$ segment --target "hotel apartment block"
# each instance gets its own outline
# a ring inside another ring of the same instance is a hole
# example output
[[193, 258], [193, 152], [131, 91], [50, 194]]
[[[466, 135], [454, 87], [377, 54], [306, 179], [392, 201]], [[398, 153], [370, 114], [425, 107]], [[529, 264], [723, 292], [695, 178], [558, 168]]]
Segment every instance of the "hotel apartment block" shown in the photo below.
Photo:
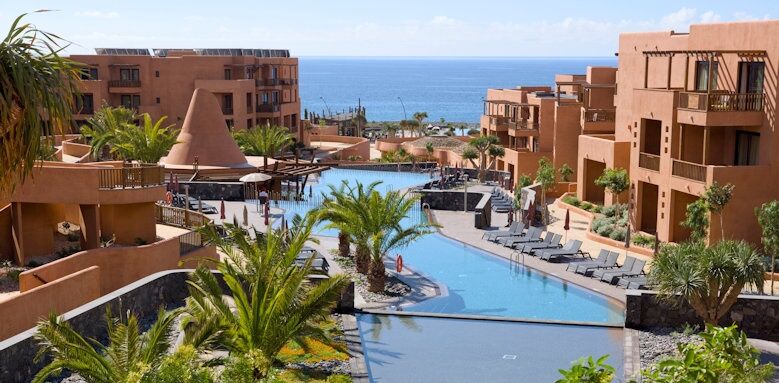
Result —
[[[679, 224], [685, 218], [687, 205], [695, 200], [713, 183], [735, 185], [734, 196], [724, 212], [725, 236], [758, 242], [761, 233], [753, 210], [762, 203], [779, 198], [778, 179], [777, 90], [776, 74], [779, 70], [779, 21], [692, 25], [689, 32], [623, 33], [619, 40], [616, 104], [616, 125], [614, 134], [585, 134], [579, 137], [578, 196], [588, 201], [612, 203], [615, 199], [592, 182], [607, 167], [629, 168], [631, 183], [629, 198], [634, 229], [656, 234], [660, 240], [679, 242], [689, 237], [689, 231]], [[710, 240], [719, 239], [721, 230], [718, 217], [711, 217]], [[628, 195], [619, 200], [628, 202]]]
[[217, 96], [226, 124], [229, 128], [242, 129], [258, 125], [270, 124], [288, 127], [296, 133], [300, 124], [300, 102], [298, 90], [298, 59], [291, 57], [288, 50], [242, 49], [154, 49], [152, 55], [148, 49], [116, 49], [98, 48], [95, 55], [74, 55], [69, 58], [86, 65], [82, 78], [81, 95], [76, 102], [78, 110], [74, 118], [78, 127], [102, 105], [123, 106], [136, 110], [140, 113], [148, 113], [155, 119], [168, 115], [169, 122], [181, 124], [185, 116], [194, 90], [198, 88], [208, 90]]
[[509, 172], [516, 181], [523, 173], [534, 177], [539, 158], [546, 157], [558, 168], [565, 164], [576, 170], [578, 140], [579, 134], [614, 134], [614, 97], [616, 68], [604, 67], [588, 67], [585, 75], [557, 75], [555, 79], [555, 90], [548, 86], [532, 87], [521, 86], [513, 89], [489, 89], [484, 104], [484, 114], [481, 118], [482, 135], [497, 135], [507, 154], [497, 162], [497, 169]]

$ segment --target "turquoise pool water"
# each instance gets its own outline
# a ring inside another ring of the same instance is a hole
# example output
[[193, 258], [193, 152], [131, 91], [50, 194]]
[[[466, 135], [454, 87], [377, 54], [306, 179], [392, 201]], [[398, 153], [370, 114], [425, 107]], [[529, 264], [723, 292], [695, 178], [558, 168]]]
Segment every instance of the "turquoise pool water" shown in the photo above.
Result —
[[[528, 268], [518, 267], [504, 259], [434, 233], [399, 251], [407, 267], [427, 277], [442, 286], [444, 295], [402, 308], [407, 311], [455, 314], [464, 314], [545, 320], [574, 321], [610, 324], [624, 324], [623, 308], [606, 297]], [[425, 174], [333, 169], [325, 172], [313, 186], [313, 195], [317, 196], [328, 190], [327, 184], [339, 185], [343, 181], [368, 183], [378, 180], [382, 181], [381, 190], [401, 189], [425, 183], [431, 178]], [[315, 197], [312, 202], [279, 202], [279, 206], [285, 209], [289, 219], [294, 214], [304, 214], [318, 203]], [[418, 208], [408, 220], [425, 219]], [[335, 236], [334, 231], [319, 227], [319, 234]], [[462, 224], [472, 224], [468, 221]]]
[[361, 339], [368, 368], [369, 377], [372, 382], [440, 382], [444, 383], [467, 382], [522, 382], [527, 383], [555, 381], [561, 377], [557, 369], [566, 368], [583, 356], [592, 355], [596, 356], [609, 355], [608, 363], [616, 368], [616, 377], [623, 377], [623, 329], [617, 328], [479, 320], [450, 319], [389, 315], [359, 314], [358, 321]]

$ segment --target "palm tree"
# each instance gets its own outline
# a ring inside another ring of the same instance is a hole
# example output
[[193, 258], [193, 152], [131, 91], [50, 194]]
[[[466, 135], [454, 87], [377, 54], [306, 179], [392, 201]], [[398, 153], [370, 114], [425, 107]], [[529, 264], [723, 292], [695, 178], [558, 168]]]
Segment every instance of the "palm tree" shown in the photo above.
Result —
[[371, 233], [369, 240], [371, 260], [368, 274], [369, 292], [384, 292], [386, 280], [384, 260], [389, 253], [406, 246], [423, 236], [432, 233], [433, 226], [425, 222], [413, 224], [407, 227], [401, 227], [402, 220], [408, 217], [411, 209], [419, 203], [419, 197], [412, 197], [398, 191], [388, 191], [384, 197], [374, 189], [358, 214], [366, 227], [370, 229]]
[[[414, 120], [418, 121], [417, 122], [417, 128], [420, 129], [422, 128], [422, 123], [428, 116], [427, 112], [415, 112], [413, 115]], [[421, 137], [421, 132], [420, 135]]]
[[745, 285], [763, 286], [765, 266], [762, 261], [762, 256], [747, 243], [742, 241], [723, 240], [712, 247], [707, 247], [700, 241], [684, 243], [677, 246], [664, 247], [654, 259], [649, 277], [662, 298], [674, 301], [685, 300], [706, 323], [716, 325], [736, 301]]
[[142, 120], [142, 126], [137, 126], [130, 124], [126, 124], [123, 128], [116, 131], [113, 145], [111, 152], [126, 160], [137, 160], [144, 163], [158, 163], [161, 157], [165, 156], [178, 141], [176, 139], [179, 133], [179, 129], [174, 129], [174, 125], [162, 126], [167, 117], [165, 115], [154, 123], [148, 113], [141, 114]]
[[234, 138], [244, 154], [252, 156], [261, 156], [274, 158], [278, 155], [293, 143], [293, 136], [286, 127], [274, 126], [269, 125], [267, 126], [257, 126], [251, 129], [239, 131], [233, 133]]
[[51, 314], [47, 320], [42, 320], [38, 325], [38, 331], [34, 337], [41, 346], [35, 361], [39, 361], [45, 356], [50, 356], [51, 362], [38, 372], [32, 382], [43, 383], [47, 378], [58, 375], [64, 370], [76, 373], [89, 383], [137, 382], [149, 374], [154, 372], [171, 348], [171, 336], [174, 325], [174, 321], [181, 312], [176, 310], [167, 312], [160, 308], [156, 321], [147, 332], [140, 334], [138, 319], [132, 313], [124, 324], [116, 318], [112, 318], [110, 312], [106, 314], [108, 342], [105, 346], [93, 340], [88, 340], [76, 332], [70, 325], [55, 314]]
[[[51, 136], [52, 132], [45, 127], [49, 126], [60, 131], [71, 124], [73, 96], [76, 92], [81, 70], [81, 65], [59, 55], [66, 46], [65, 41], [57, 36], [41, 30], [28, 23], [21, 24], [22, 18], [28, 14], [23, 14], [14, 20], [8, 33], [0, 44], [0, 143], [0, 191], [10, 192], [31, 170], [38, 155], [42, 136]], [[46, 122], [42, 117], [42, 113], [48, 117]]]
[[111, 147], [116, 142], [117, 132], [126, 129], [128, 126], [133, 125], [137, 117], [133, 110], [121, 106], [115, 108], [108, 105], [102, 105], [87, 122], [88, 124], [80, 128], [81, 134], [89, 139], [91, 156], [98, 161], [105, 156], [105, 151]]
[[200, 230], [209, 241], [215, 244], [226, 257], [217, 266], [229, 291], [230, 298], [225, 297], [220, 284], [210, 270], [202, 266], [195, 271], [188, 282], [190, 295], [186, 300], [185, 312], [182, 323], [185, 333], [184, 342], [199, 348], [220, 348], [252, 359], [254, 378], [261, 379], [267, 375], [281, 349], [292, 340], [305, 336], [325, 338], [325, 334], [314, 326], [314, 321], [327, 315], [348, 282], [344, 275], [333, 276], [314, 285], [307, 278], [312, 272], [311, 257], [301, 265], [296, 265], [296, 260], [306, 241], [312, 240], [311, 233], [317, 222], [316, 215], [310, 214], [303, 219], [296, 217], [289, 231], [272, 230], [264, 234], [255, 232], [252, 236], [237, 224], [225, 224], [227, 238], [220, 237], [213, 223]]

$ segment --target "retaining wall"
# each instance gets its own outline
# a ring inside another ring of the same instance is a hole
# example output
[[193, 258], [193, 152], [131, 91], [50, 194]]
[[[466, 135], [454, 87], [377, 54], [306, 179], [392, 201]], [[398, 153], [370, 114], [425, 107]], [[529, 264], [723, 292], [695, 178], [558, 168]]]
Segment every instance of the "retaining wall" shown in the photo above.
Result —
[[[463, 191], [422, 189], [416, 192], [421, 193], [421, 203], [429, 205], [430, 209], [438, 210], [459, 211], [463, 211], [465, 206], [465, 196]], [[489, 227], [491, 223], [491, 197], [489, 193], [475, 192], [468, 192], [467, 203], [467, 211], [474, 211], [476, 215], [474, 223], [475, 227], [480, 228]]]
[[203, 200], [218, 200], [223, 199], [227, 201], [244, 201], [245, 197], [244, 193], [245, 191], [243, 182], [211, 182], [193, 181], [195, 182], [180, 181], [179, 191], [183, 194], [184, 192], [184, 185], [189, 185], [189, 195], [194, 198], [200, 198]]

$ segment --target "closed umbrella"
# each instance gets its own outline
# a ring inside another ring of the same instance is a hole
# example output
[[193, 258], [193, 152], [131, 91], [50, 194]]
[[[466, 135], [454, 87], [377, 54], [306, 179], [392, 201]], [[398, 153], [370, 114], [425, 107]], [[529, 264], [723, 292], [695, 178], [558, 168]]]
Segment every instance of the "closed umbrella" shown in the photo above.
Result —
[[629, 248], [630, 247], [631, 239], [631, 231], [630, 222], [627, 223], [627, 228], [625, 238], [625, 242], [624, 244], [625, 248]]
[[249, 226], [248, 217], [248, 210], [246, 206], [247, 205], [244, 205], [243, 212], [243, 225], [245, 226]]
[[225, 211], [225, 204], [223, 199], [222, 198], [220, 205], [220, 219], [224, 220], [225, 218], [226, 220]]
[[564, 225], [564, 229], [566, 234], [566, 238], [565, 239], [567, 243], [567, 235], [568, 231], [570, 228], [570, 212], [568, 208], [566, 211], [566, 213]]
[[531, 201], [528, 210], [527, 216], [526, 216], [528, 223], [528, 227], [532, 225], [534, 221], [535, 217], [535, 205], [533, 201]]
[[266, 228], [269, 224], [269, 218], [270, 208], [268, 203], [266, 203], [264, 209], [264, 223], [266, 226]]

